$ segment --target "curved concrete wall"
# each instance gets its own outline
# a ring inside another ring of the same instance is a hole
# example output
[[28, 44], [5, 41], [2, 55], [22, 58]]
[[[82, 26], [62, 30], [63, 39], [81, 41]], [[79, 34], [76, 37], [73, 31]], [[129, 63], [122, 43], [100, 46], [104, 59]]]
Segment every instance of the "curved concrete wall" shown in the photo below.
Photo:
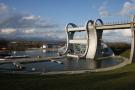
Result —
[[96, 51], [97, 47], [97, 33], [94, 27], [94, 22], [88, 22], [88, 40], [89, 44], [88, 45], [88, 49], [87, 53], [86, 58], [93, 59], [95, 56]]
[[97, 20], [93, 22], [94, 23], [88, 26], [88, 30], [89, 36], [88, 34], [89, 38], [89, 44], [88, 51], [86, 57], [87, 58], [91, 59], [95, 59], [99, 57], [101, 57], [101, 44], [102, 34], [103, 30], [98, 31], [100, 30], [96, 30], [96, 25], [98, 24], [97, 21], [99, 21], [102, 26], [103, 24], [103, 23], [101, 19], [97, 19]]
[[87, 34], [87, 43], [85, 53], [80, 57], [85, 57], [86, 59], [88, 51], [89, 47], [89, 42], [90, 44], [89, 39], [89, 26], [93, 25], [94, 21], [92, 20], [88, 20], [90, 21], [87, 21], [85, 25]]

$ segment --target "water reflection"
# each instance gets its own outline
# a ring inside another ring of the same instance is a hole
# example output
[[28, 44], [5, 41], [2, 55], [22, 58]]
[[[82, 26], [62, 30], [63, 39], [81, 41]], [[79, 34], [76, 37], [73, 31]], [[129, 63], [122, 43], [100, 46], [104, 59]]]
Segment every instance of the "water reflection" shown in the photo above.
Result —
[[68, 58], [63, 59], [64, 65], [65, 70], [75, 70], [80, 69], [78, 70], [89, 69], [93, 69], [104, 68], [116, 65], [122, 62], [124, 60], [121, 58], [117, 58], [109, 57], [107, 58], [102, 59], [98, 60], [86, 59], [79, 59], [79, 60], [71, 58], [70, 59]]
[[19, 56], [23, 55], [27, 55], [31, 57], [35, 57], [39, 56], [44, 57], [57, 56], [57, 51], [47, 51], [44, 49], [35, 49], [33, 50], [19, 51], [15, 51], [11, 52], [11, 55], [13, 56], [17, 56], [21, 55]]

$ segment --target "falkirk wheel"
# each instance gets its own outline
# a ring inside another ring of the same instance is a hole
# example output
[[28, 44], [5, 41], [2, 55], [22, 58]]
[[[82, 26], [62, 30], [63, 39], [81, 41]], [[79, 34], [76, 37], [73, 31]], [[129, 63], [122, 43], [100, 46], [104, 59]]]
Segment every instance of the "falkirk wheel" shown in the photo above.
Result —
[[[100, 19], [94, 20], [90, 20], [87, 22], [86, 23], [83, 27], [79, 27], [76, 25], [72, 23], [67, 24], [65, 28], [66, 33], [67, 37], [67, 39], [66, 50], [61, 54], [65, 54], [68, 57], [75, 57], [80, 58], [95, 59], [101, 57], [102, 57], [101, 50], [102, 52], [102, 44], [101, 46], [102, 40], [102, 34], [104, 30], [114, 30], [118, 29], [116, 30], [123, 29], [130, 29], [131, 31], [131, 39], [132, 37], [131, 45], [131, 49], [129, 62], [135, 61], [135, 16], [133, 16], [130, 21], [131, 22], [124, 23], [114, 24], [116, 23], [111, 24], [107, 24], [107, 25], [103, 23], [104, 22]], [[85, 50], [80, 54], [75, 54], [74, 44], [75, 46], [76, 44], [83, 45], [85, 46]], [[74, 39], [74, 36], [76, 32], [86, 32], [86, 38], [84, 39]]]

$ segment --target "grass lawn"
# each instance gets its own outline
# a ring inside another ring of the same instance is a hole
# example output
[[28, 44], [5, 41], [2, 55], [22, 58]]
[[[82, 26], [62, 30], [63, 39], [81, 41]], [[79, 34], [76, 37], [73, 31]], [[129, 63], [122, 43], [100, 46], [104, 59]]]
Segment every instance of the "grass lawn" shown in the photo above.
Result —
[[80, 74], [68, 75], [46, 75], [48, 76], [42, 75], [28, 75], [10, 74], [0, 74], [0, 90], [135, 90], [135, 63], [128, 65], [122, 68], [110, 71], [105, 72], [91, 73]]

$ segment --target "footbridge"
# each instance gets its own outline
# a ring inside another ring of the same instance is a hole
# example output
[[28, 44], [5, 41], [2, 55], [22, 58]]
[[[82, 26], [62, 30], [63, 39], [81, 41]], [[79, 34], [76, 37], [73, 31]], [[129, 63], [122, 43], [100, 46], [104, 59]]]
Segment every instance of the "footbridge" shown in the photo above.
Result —
[[[67, 24], [65, 28], [66, 33], [67, 37], [67, 39], [66, 50], [62, 53], [68, 56], [69, 57], [83, 58], [94, 59], [101, 57], [102, 57], [101, 51], [102, 49], [101, 43], [102, 41], [102, 34], [104, 30], [113, 30], [130, 29], [132, 33], [131, 51], [130, 54], [130, 61], [131, 63], [134, 59], [135, 61], [135, 16], [133, 16], [130, 21], [126, 23], [122, 23], [122, 22], [120, 23], [106, 24], [105, 25], [101, 19], [93, 20], [89, 20], [84, 26], [80, 27], [72, 23]], [[79, 54], [76, 54], [74, 50], [74, 45], [77, 45], [75, 44], [84, 45], [85, 45], [85, 49], [83, 53]], [[85, 37], [87, 38], [83, 39], [74, 39], [74, 36], [76, 32], [86, 32], [86, 36]]]

